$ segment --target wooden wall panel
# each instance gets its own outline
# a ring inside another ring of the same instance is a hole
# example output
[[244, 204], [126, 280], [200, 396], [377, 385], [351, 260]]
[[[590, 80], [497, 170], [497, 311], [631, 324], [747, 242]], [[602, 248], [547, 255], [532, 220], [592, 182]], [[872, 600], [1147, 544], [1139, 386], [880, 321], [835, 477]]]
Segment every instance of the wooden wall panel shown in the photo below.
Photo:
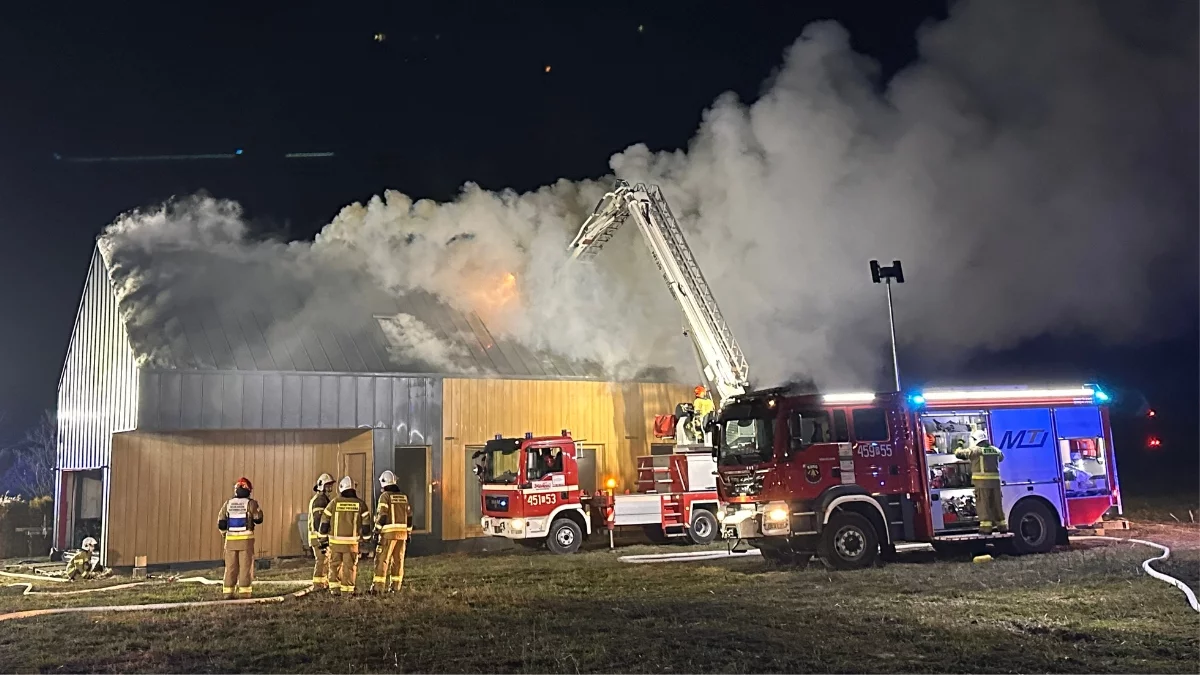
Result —
[[444, 437], [441, 492], [443, 540], [462, 539], [472, 534], [465, 521], [466, 446], [483, 444], [497, 433], [511, 438], [531, 431], [535, 436], [554, 435], [567, 428], [576, 440], [604, 446], [597, 459], [598, 478], [616, 477], [623, 487], [633, 488], [636, 480], [636, 457], [647, 454], [653, 438], [653, 416], [673, 412], [676, 403], [691, 400], [691, 387], [684, 385], [604, 382], [477, 379], [446, 379], [443, 383]]
[[259, 556], [298, 555], [302, 550], [296, 517], [306, 511], [314, 478], [322, 472], [336, 474], [346, 453], [366, 453], [366, 476], [372, 476], [372, 432], [355, 430], [306, 430], [302, 431], [207, 431], [170, 433], [125, 432], [113, 435], [113, 453], [110, 465], [111, 493], [108, 523], [110, 565], [132, 565], [136, 555], [146, 555], [151, 564], [217, 560], [222, 558], [222, 540], [216, 528], [216, 517], [222, 503], [231, 496], [234, 482], [243, 475], [254, 483], [254, 497], [264, 509], [264, 523], [256, 531], [257, 552]]

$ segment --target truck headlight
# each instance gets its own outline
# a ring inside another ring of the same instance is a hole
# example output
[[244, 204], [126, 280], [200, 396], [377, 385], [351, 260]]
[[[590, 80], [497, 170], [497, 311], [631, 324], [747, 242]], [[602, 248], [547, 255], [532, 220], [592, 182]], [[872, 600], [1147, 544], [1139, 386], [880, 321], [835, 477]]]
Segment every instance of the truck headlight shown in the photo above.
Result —
[[790, 529], [790, 511], [786, 503], [782, 502], [772, 502], [767, 504], [763, 512], [762, 523], [762, 529], [764, 534], [786, 534]]
[[524, 530], [525, 526], [525, 520], [522, 518], [513, 518], [509, 523], [509, 527], [512, 531], [519, 532]]

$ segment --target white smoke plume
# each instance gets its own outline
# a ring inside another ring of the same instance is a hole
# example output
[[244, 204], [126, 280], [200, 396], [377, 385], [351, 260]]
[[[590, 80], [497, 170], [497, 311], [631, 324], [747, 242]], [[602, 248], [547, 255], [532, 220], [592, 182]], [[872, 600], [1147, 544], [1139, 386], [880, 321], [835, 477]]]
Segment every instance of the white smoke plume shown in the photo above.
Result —
[[[1107, 343], [1152, 338], [1190, 325], [1195, 289], [1197, 146], [1196, 6], [1192, 3], [1006, 2], [956, 2], [948, 20], [924, 27], [918, 37], [920, 59], [887, 82], [879, 82], [876, 65], [851, 50], [846, 32], [834, 23], [811, 24], [788, 52], [758, 101], [748, 105], [727, 94], [716, 101], [687, 150], [654, 154], [638, 144], [611, 158], [617, 177], [661, 184], [749, 360], [757, 384], [803, 377], [828, 386], [876, 385], [887, 357], [884, 292], [870, 283], [866, 261], [903, 259], [908, 283], [896, 288], [899, 336], [904, 347], [946, 360], [1008, 347], [1042, 334], [1076, 334]], [[644, 365], [672, 366], [685, 378], [694, 372], [671, 300], [635, 232], [622, 232], [591, 266], [567, 262], [564, 247], [612, 179], [577, 183], [562, 181], [527, 194], [489, 192], [469, 184], [454, 203], [414, 202], [399, 191], [346, 207], [312, 243], [253, 242], [235, 205], [203, 197], [124, 217], [107, 230], [101, 242], [143, 359], [154, 359], [166, 317], [200, 297], [232, 312], [256, 301], [246, 288], [288, 285], [299, 298], [290, 314], [271, 323], [275, 335], [309, 322], [338, 321], [359, 306], [346, 298], [424, 290], [457, 309], [477, 313], [492, 331], [531, 347], [595, 362], [621, 377]], [[401, 322], [388, 331], [401, 353], [461, 372], [461, 349], [419, 324]]]

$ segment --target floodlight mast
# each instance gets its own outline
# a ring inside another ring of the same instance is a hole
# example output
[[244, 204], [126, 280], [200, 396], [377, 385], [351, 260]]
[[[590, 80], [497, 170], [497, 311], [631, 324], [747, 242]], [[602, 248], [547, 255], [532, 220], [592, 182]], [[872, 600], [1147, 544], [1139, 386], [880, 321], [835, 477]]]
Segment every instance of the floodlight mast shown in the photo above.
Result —
[[904, 276], [901, 261], [895, 259], [890, 267], [880, 267], [878, 260], [870, 260], [870, 266], [873, 283], [885, 282], [887, 299], [894, 378], [895, 391], [900, 392], [901, 388], [900, 375], [898, 365], [898, 356], [891, 287], [893, 279], [898, 283], [904, 283]]

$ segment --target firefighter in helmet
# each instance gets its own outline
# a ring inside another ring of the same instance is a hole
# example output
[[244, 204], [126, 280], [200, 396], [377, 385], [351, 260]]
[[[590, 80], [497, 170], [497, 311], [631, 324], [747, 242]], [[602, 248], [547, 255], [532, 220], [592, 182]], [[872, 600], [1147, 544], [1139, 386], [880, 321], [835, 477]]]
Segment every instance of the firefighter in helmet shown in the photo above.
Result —
[[374, 518], [375, 530], [378, 535], [378, 545], [376, 549], [374, 573], [371, 593], [378, 593], [399, 591], [403, 580], [404, 568], [404, 560], [409, 531], [411, 527], [412, 510], [407, 498], [399, 489], [396, 483], [396, 477], [392, 471], [386, 470], [379, 477], [381, 492]]
[[705, 387], [701, 386], [697, 386], [694, 390], [695, 398], [693, 405], [694, 415], [692, 419], [692, 423], [693, 427], [691, 435], [696, 439], [698, 443], [703, 443], [705, 438], [705, 424], [709, 415], [713, 412], [715, 408], [714, 404]]
[[313, 489], [315, 494], [310, 500], [308, 512], [309, 516], [308, 521], [309, 528], [308, 537], [309, 545], [313, 553], [315, 561], [312, 581], [315, 588], [323, 589], [328, 588], [328, 580], [327, 576], [328, 560], [327, 552], [328, 544], [327, 540], [323, 541], [319, 533], [320, 524], [324, 510], [330, 501], [335, 484], [331, 474], [323, 473], [317, 479]]
[[254, 528], [263, 522], [263, 513], [257, 501], [251, 498], [252, 483], [243, 476], [234, 485], [234, 496], [223, 504], [218, 515], [218, 529], [224, 536], [224, 555], [225, 569], [222, 592], [225, 599], [232, 599], [237, 596], [250, 598], [254, 571]]
[[93, 559], [95, 555], [95, 550], [98, 543], [96, 539], [92, 537], [87, 537], [82, 541], [81, 548], [69, 562], [66, 572], [67, 578], [73, 581], [77, 578], [88, 579], [94, 570]]
[[323, 511], [318, 534], [329, 550], [328, 579], [330, 591], [335, 595], [342, 593], [354, 594], [361, 542], [372, 535], [371, 513], [368, 506], [358, 497], [352, 479], [345, 475], [338, 484], [339, 495], [330, 501]]
[[1003, 508], [999, 464], [1004, 458], [1003, 453], [983, 438], [974, 447], [957, 449], [955, 455], [958, 459], [971, 461], [972, 481], [975, 488], [975, 498], [981, 534], [990, 534], [994, 530], [1003, 532], [1008, 528]]

